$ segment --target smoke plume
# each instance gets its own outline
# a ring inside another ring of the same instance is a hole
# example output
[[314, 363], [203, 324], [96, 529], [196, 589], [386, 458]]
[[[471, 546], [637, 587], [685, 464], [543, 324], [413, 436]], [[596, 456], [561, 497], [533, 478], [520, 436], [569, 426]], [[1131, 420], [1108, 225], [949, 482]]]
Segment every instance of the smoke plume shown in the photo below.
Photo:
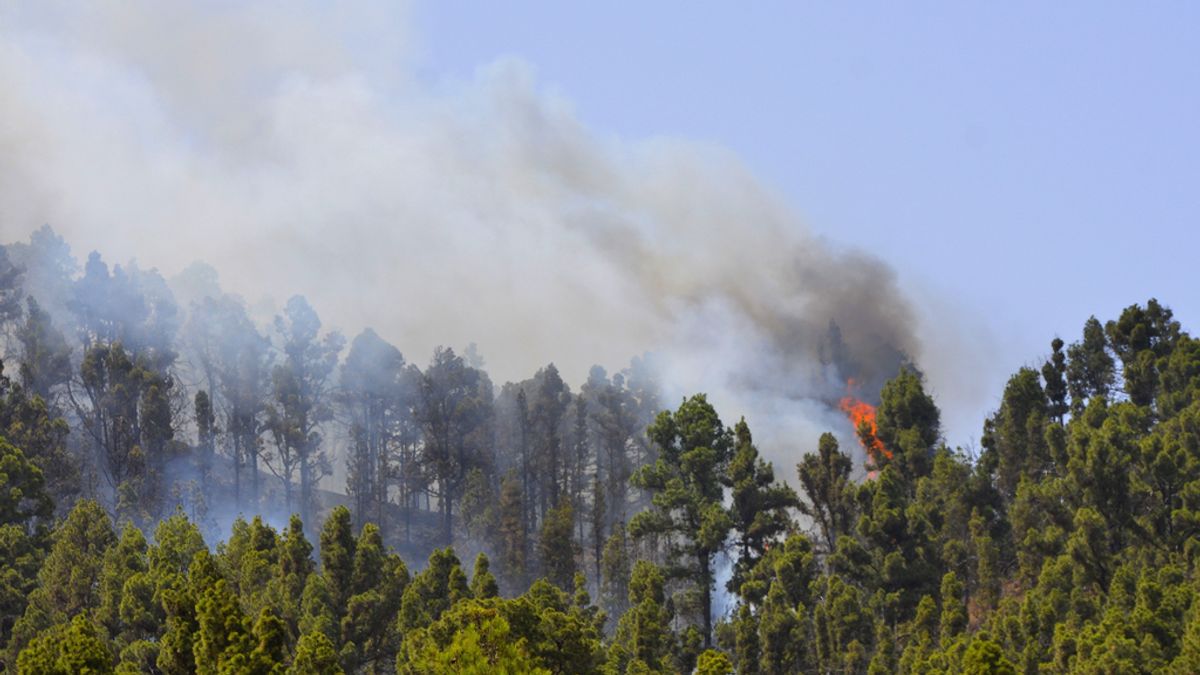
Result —
[[293, 293], [306, 295], [326, 323], [352, 334], [368, 324], [420, 364], [436, 345], [477, 343], [495, 380], [520, 379], [551, 360], [577, 386], [595, 362], [618, 368], [636, 354], [654, 353], [671, 404], [686, 392], [708, 391], [729, 423], [744, 413], [784, 475], [824, 428], [849, 430], [835, 404], [849, 376], [876, 387], [907, 357], [920, 357], [912, 311], [886, 264], [862, 252], [843, 250], [813, 236], [786, 204], [722, 148], [672, 138], [620, 139], [584, 127], [564, 99], [541, 86], [529, 65], [508, 58], [483, 66], [467, 81], [423, 81], [406, 12], [310, 3], [181, 3], [145, 1], [68, 6], [52, 2], [0, 10], [0, 241], [14, 241], [47, 222], [80, 253], [97, 248], [110, 260], [136, 260], [170, 278], [200, 259], [219, 271], [221, 285], [272, 313]]

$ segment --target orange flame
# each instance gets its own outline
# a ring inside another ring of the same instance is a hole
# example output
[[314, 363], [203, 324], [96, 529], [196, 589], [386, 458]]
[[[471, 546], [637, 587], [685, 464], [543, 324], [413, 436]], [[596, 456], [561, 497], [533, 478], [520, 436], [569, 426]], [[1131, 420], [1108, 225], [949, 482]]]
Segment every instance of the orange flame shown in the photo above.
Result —
[[[847, 416], [857, 431], [865, 426], [867, 434], [859, 433], [859, 440], [869, 455], [872, 463], [878, 465], [880, 457], [892, 460], [893, 454], [877, 437], [876, 414], [876, 408], [849, 393], [840, 400], [839, 407]], [[851, 378], [847, 383], [847, 390], [855, 388], [855, 381]], [[868, 444], [865, 437], [869, 438]]]

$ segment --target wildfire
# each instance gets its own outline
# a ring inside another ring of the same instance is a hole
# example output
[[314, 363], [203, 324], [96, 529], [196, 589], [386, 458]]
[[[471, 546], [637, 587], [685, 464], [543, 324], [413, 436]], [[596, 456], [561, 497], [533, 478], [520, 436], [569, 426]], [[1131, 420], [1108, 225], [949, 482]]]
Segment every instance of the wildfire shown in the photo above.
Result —
[[847, 383], [848, 394], [840, 400], [839, 407], [847, 416], [857, 430], [865, 428], [866, 433], [859, 433], [859, 440], [869, 455], [872, 463], [878, 465], [880, 457], [891, 460], [893, 453], [877, 438], [876, 413], [876, 408], [848, 392], [856, 387], [854, 380], [850, 379]]

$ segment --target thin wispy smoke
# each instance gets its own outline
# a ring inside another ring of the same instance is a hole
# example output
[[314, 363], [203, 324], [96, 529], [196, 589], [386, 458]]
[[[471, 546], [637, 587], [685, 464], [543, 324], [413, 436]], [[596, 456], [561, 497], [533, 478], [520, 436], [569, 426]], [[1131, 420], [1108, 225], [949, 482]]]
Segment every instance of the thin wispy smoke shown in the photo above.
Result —
[[[0, 240], [12, 241], [49, 222], [81, 254], [94, 248], [116, 261], [134, 258], [170, 277], [200, 258], [218, 269], [222, 286], [254, 302], [305, 294], [327, 323], [351, 334], [368, 324], [421, 364], [436, 345], [478, 343], [495, 380], [520, 379], [551, 360], [577, 385], [594, 362], [618, 368], [636, 354], [655, 352], [671, 397], [708, 390], [726, 416], [745, 414], [786, 474], [819, 431], [844, 422], [828, 406], [850, 374], [876, 383], [893, 374], [903, 355], [920, 358], [912, 310], [886, 264], [862, 252], [840, 250], [812, 236], [787, 205], [726, 150], [676, 139], [616, 139], [585, 128], [566, 101], [542, 88], [528, 64], [506, 59], [484, 66], [468, 81], [423, 82], [416, 78], [410, 24], [403, 10], [290, 3], [267, 4], [130, 2], [68, 7], [50, 2], [0, 12]], [[830, 340], [831, 323], [841, 330], [841, 347]]]

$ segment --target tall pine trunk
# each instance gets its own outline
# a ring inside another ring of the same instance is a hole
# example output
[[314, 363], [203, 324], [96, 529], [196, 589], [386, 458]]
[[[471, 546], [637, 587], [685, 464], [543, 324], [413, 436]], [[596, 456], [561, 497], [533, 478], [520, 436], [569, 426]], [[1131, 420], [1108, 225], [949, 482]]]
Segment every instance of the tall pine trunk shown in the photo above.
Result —
[[308, 523], [312, 523], [311, 519], [310, 506], [312, 494], [311, 475], [311, 468], [309, 458], [306, 451], [300, 456], [300, 500], [299, 511], [303, 522]]
[[234, 499], [235, 509], [240, 511], [242, 506], [241, 481], [241, 459], [242, 455], [241, 444], [241, 435], [235, 432], [233, 436], [233, 446], [232, 459], [234, 479]]
[[447, 486], [443, 486], [442, 503], [443, 529], [443, 539], [446, 546], [452, 546], [453, 542], [452, 535], [452, 509]]
[[712, 644], [712, 583], [711, 554], [706, 552], [699, 555], [699, 569], [702, 588], [703, 606], [702, 610], [703, 622], [704, 645], [706, 649], [711, 648]]

